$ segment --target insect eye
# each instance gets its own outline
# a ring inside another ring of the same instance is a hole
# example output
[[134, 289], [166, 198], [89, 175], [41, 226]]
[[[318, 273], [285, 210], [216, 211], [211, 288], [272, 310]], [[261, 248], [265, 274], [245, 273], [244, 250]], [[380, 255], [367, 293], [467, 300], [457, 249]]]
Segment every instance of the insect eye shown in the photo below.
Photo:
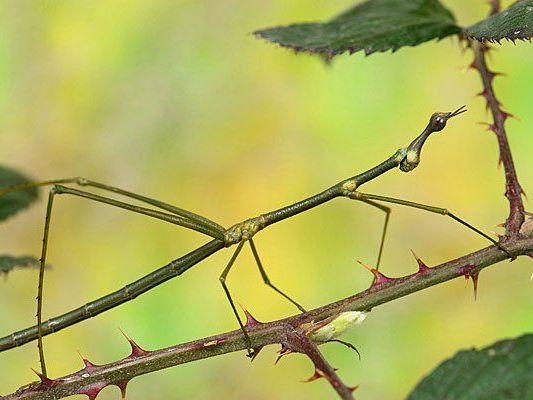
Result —
[[445, 126], [447, 121], [446, 120], [444, 117], [440, 116], [436, 116], [433, 121], [433, 124], [432, 124], [435, 131], [439, 131], [443, 129], [444, 129]]

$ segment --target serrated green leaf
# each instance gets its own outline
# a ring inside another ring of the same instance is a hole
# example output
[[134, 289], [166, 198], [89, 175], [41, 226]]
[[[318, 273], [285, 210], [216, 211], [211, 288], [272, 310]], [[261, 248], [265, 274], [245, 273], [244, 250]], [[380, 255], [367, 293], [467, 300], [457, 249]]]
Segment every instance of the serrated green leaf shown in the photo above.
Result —
[[253, 32], [258, 36], [282, 46], [308, 52], [324, 54], [330, 57], [348, 51], [352, 53], [363, 50], [368, 54], [390, 50], [395, 51], [404, 46], [415, 46], [433, 39], [440, 39], [460, 32], [461, 30], [456, 24], [453, 14], [437, 0], [369, 0], [354, 7], [328, 22], [322, 23], [304, 23], [266, 29]]
[[21, 210], [27, 207], [38, 198], [38, 192], [37, 188], [33, 188], [24, 190], [19, 190], [2, 194], [2, 189], [12, 186], [30, 182], [29, 178], [18, 172], [9, 168], [3, 167], [0, 166], [0, 221], [4, 220]]
[[39, 268], [40, 264], [40, 260], [32, 256], [18, 256], [18, 257], [7, 255], [0, 255], [0, 273], [6, 274], [17, 268]]
[[482, 41], [500, 41], [504, 39], [513, 40], [520, 40], [531, 39], [533, 36], [533, 0], [522, 0], [515, 3], [505, 10], [471, 26], [465, 29], [465, 33], [467, 37], [476, 39]]
[[533, 333], [518, 338], [501, 341], [483, 349], [462, 351], [436, 368], [430, 375], [423, 379], [409, 396], [409, 400], [431, 400], [435, 399], [460, 400], [518, 400], [533, 399]]

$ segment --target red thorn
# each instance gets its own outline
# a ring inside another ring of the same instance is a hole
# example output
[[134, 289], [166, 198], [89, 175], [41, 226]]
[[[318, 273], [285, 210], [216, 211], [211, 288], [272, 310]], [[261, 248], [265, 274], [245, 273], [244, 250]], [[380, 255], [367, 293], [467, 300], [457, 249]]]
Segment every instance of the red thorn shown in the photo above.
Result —
[[352, 393], [359, 388], [359, 385], [355, 385], [357, 386], [349, 387], [348, 388]]
[[465, 279], [467, 280], [470, 278], [472, 279], [474, 291], [474, 300], [477, 300], [477, 292], [478, 284], [479, 272], [477, 272], [469, 275], [465, 275]]
[[263, 324], [264, 323], [260, 322], [251, 315], [246, 308], [241, 305], [240, 305], [246, 317], [246, 320], [245, 327], [249, 328]]
[[477, 267], [474, 265], [470, 265], [470, 264], [461, 268], [461, 272], [465, 277], [466, 281], [470, 278], [472, 279], [474, 290], [474, 299], [477, 299], [478, 279], [479, 277], [479, 271], [475, 272], [474, 273], [474, 269]]
[[51, 387], [57, 384], [58, 382], [59, 381], [55, 380], [49, 378], [43, 374], [39, 372], [38, 373], [35, 369], [31, 368], [32, 371], [38, 376], [41, 381], [41, 385], [49, 387]]
[[127, 386], [129, 382], [129, 380], [123, 380], [125, 381], [120, 381], [114, 384], [120, 389], [121, 393], [121, 399], [124, 400], [126, 399], [126, 396]]
[[477, 292], [478, 286], [479, 272], [476, 273], [471, 275], [472, 279], [474, 291], [474, 300], [477, 300]]
[[292, 350], [282, 344], [282, 346], [274, 363], [276, 365], [282, 357], [292, 353]]
[[504, 73], [488, 71], [488, 78], [490, 83], [492, 84], [493, 80], [497, 77], [500, 76], [505, 76], [505, 74]]
[[427, 273], [430, 269], [415, 253], [412, 249], [411, 251], [418, 264], [419, 268], [419, 269], [418, 273], [420, 274]]
[[487, 90], [485, 89], [480, 92], [475, 95], [478, 96], [487, 98], [488, 94]]
[[84, 364], [84, 370], [87, 370], [92, 369], [96, 367], [97, 366], [84, 357], [83, 356], [79, 350], [78, 349], [78, 353], [82, 360]]
[[131, 352], [129, 356], [126, 358], [134, 358], [143, 356], [149, 353], [149, 352], [140, 347], [136, 342], [132, 339], [123, 331], [119, 328], [119, 329], [129, 343], [131, 347]]
[[88, 395], [89, 400], [95, 400], [98, 395], [102, 389], [103, 389], [108, 385], [105, 383], [101, 382], [98, 382], [91, 384], [78, 392], [78, 394], [84, 395]]
[[388, 283], [389, 283], [395, 280], [384, 275], [376, 269], [369, 266], [360, 261], [357, 262], [360, 264], [374, 275], [374, 279], [372, 283], [372, 286], [377, 286]]
[[518, 120], [520, 119], [513, 114], [506, 111], [501, 111], [502, 116], [504, 120], [510, 118]]
[[95, 364], [94, 364], [87, 359], [84, 358], [83, 360], [85, 367], [85, 369], [90, 369], [95, 367]]
[[325, 376], [324, 372], [317, 368], [315, 368], [315, 372], [314, 373], [311, 377], [306, 380], [302, 381], [303, 382], [305, 383], [312, 382]]
[[477, 70], [478, 68], [475, 60], [473, 60], [469, 66], [468, 67], [468, 68]]

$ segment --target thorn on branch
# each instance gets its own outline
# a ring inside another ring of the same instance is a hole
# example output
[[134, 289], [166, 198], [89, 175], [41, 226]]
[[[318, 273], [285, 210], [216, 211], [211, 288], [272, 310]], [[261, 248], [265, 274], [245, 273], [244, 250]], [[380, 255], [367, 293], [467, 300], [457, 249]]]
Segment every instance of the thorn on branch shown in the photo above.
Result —
[[252, 315], [246, 308], [241, 305], [240, 305], [246, 317], [245, 329], [246, 328], [251, 328], [257, 326], [264, 324], [263, 323], [259, 321], [254, 317]]
[[121, 393], [121, 400], [125, 400], [126, 398], [127, 386], [129, 382], [129, 380], [125, 380], [123, 381], [117, 382], [116, 386], [120, 389]]
[[488, 94], [488, 93], [487, 89], [485, 89], [481, 91], [476, 94], [476, 96], [481, 97], [487, 98]]
[[120, 330], [121, 332], [126, 339], [129, 343], [131, 348], [131, 352], [129, 356], [125, 358], [136, 358], [144, 356], [150, 353], [150, 352], [143, 349], [121, 329]]
[[282, 357], [287, 355], [293, 352], [289, 347], [282, 343], [281, 348], [278, 352], [278, 355], [274, 363], [275, 366], [278, 362], [279, 362]]
[[501, 112], [502, 118], [504, 121], [510, 118], [514, 119], [519, 120], [518, 117], [517, 117], [511, 113], [502, 110]]
[[387, 277], [376, 269], [369, 266], [360, 261], [357, 262], [360, 264], [374, 275], [374, 279], [372, 283], [371, 287], [375, 287], [390, 283], [394, 281], [396, 279]]
[[413, 250], [411, 250], [411, 252], [413, 255], [418, 264], [419, 269], [418, 274], [424, 274], [428, 272], [429, 272], [430, 268], [417, 256]]
[[89, 400], [95, 400], [98, 395], [108, 384], [104, 382], [98, 382], [89, 385], [80, 390], [78, 394], [84, 395], [88, 396]]
[[98, 382], [90, 384], [86, 386], [79, 390], [77, 394], [84, 395], [88, 396], [89, 400], [95, 400], [101, 391], [108, 386], [117, 386], [121, 393], [121, 399], [124, 400], [126, 399], [126, 395], [127, 387], [129, 380], [125, 380], [114, 383]]
[[461, 272], [463, 276], [464, 275], [466, 280], [471, 279], [472, 279], [474, 292], [474, 298], [476, 301], [477, 297], [478, 281], [479, 275], [479, 271], [475, 271], [476, 267], [477, 266], [473, 265], [469, 264], [461, 268]]
[[312, 382], [321, 378], [324, 378], [324, 372], [317, 368], [315, 368], [315, 372], [314, 373], [311, 377], [301, 382], [306, 383]]
[[56, 380], [54, 380], [49, 378], [43, 374], [31, 368], [31, 369], [39, 378], [41, 382], [40, 383], [39, 387], [48, 389], [60, 383]]
[[82, 355], [80, 351], [78, 349], [78, 353], [81, 358], [83, 363], [84, 363], [84, 367], [83, 370], [90, 370], [95, 368], [97, 366], [94, 364]]
[[488, 71], [487, 72], [487, 77], [490, 83], [492, 84], [495, 78], [501, 76], [506, 76], [506, 74], [498, 72]]

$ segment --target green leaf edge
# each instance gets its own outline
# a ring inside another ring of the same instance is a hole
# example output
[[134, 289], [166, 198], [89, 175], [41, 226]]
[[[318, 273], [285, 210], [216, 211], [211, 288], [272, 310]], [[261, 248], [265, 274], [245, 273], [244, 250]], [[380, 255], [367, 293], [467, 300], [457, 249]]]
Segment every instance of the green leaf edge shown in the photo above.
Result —
[[[7, 214], [3, 215], [0, 208], [0, 223], [14, 216], [32, 205], [39, 197], [39, 191], [37, 187], [32, 187], [32, 188], [21, 190], [18, 193], [26, 193], [25, 198], [22, 199], [23, 204], [17, 206]], [[6, 187], [0, 180], [0, 192], [7, 187], [8, 187], [20, 184], [32, 182], [32, 180], [27, 176], [19, 171], [6, 166], [0, 165], [0, 179], [4, 171], [11, 175], [8, 179], [12, 180]], [[3, 195], [9, 196], [12, 193], [17, 193], [17, 190]], [[2, 194], [0, 194], [0, 207], [2, 207]]]
[[533, 333], [527, 333], [523, 335], [515, 338], [513, 338], [500, 340], [485, 347], [481, 348], [473, 347], [469, 349], [459, 351], [451, 357], [441, 362], [419, 381], [407, 396], [406, 400], [418, 400], [422, 394], [417, 393], [417, 390], [429, 382], [440, 369], [445, 369], [451, 362], [472, 352], [479, 354], [486, 353], [491, 356], [496, 355], [500, 355], [505, 352], [510, 352], [516, 347], [518, 342], [525, 341], [530, 347], [533, 343]]
[[[364, 51], [365, 55], [368, 56], [375, 53], [384, 53], [390, 51], [393, 53], [403, 47], [415, 47], [421, 44], [434, 40], [439, 41], [447, 37], [455, 35], [462, 36], [464, 35], [464, 29], [457, 25], [450, 25], [449, 30], [444, 32], [441, 34], [427, 40], [421, 40], [413, 43], [402, 45], [398, 47], [392, 47], [381, 49], [373, 49], [369, 47], [352, 47], [337, 51], [325, 48], [318, 48], [312, 49], [294, 45], [281, 43], [279, 41], [272, 39], [267, 36], [267, 33], [281, 28], [285, 29], [297, 26], [319, 24], [326, 24], [338, 17], [335, 17], [328, 21], [322, 22], [295, 23], [287, 25], [280, 25], [268, 28], [257, 30], [251, 33], [256, 37], [264, 40], [269, 43], [278, 45], [279, 47], [292, 49], [297, 53], [304, 53], [323, 56], [329, 61], [335, 56], [343, 54], [348, 52], [351, 55], [360, 51]], [[450, 12], [450, 13], [455, 23], [455, 16]]]
[[[496, 20], [502, 17], [502, 15], [510, 10], [514, 7], [518, 7], [522, 1], [517, 1], [506, 9], [501, 11], [498, 13], [480, 21], [464, 29], [464, 36], [467, 38], [476, 40], [480, 42], [487, 42], [500, 44], [503, 39], [514, 43], [518, 40], [523, 41], [528, 41], [531, 43], [533, 36], [533, 26], [531, 29], [531, 34], [527, 35], [522, 31], [525, 28], [516, 28], [512, 30], [514, 32], [508, 32], [502, 35], [492, 35], [489, 37], [468, 33], [474, 30], [479, 28], [479, 27], [489, 23], [489, 21]], [[532, 19], [533, 17], [533, 0], [524, 0], [525, 7], [532, 7]]]

